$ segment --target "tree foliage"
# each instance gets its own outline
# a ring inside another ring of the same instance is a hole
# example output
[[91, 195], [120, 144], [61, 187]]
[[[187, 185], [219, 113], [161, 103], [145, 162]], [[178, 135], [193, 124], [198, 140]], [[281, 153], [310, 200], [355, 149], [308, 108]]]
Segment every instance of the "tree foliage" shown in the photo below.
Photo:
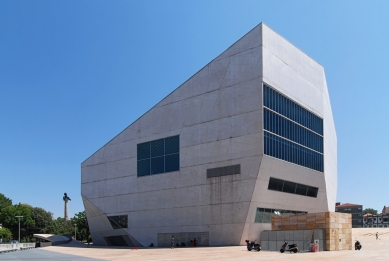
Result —
[[19, 232], [19, 219], [15, 216], [24, 216], [20, 220], [20, 235], [21, 239], [26, 238], [30, 238], [29, 229], [35, 225], [35, 221], [31, 217], [31, 206], [19, 203], [20, 204], [5, 207], [1, 210], [0, 215], [0, 223], [2, 223], [4, 227], [8, 228], [14, 236], [14, 237], [18, 236]]
[[35, 207], [31, 209], [31, 215], [32, 219], [36, 222], [33, 228], [29, 231], [33, 234], [37, 234], [41, 233], [45, 234], [49, 232], [52, 225], [53, 219], [53, 214], [50, 212], [46, 211], [42, 208], [38, 207]]
[[49, 233], [51, 234], [62, 235], [73, 235], [74, 233], [74, 227], [73, 227], [71, 222], [65, 220], [64, 218], [58, 217], [55, 221], [54, 219], [49, 229]]
[[79, 241], [83, 241], [88, 239], [90, 235], [90, 233], [86, 215], [85, 211], [81, 211], [83, 212], [76, 213], [74, 217], [70, 219], [74, 227], [75, 224], [77, 228], [77, 238]]
[[376, 215], [378, 214], [378, 211], [372, 208], [367, 208], [363, 210], [363, 214], [368, 214], [368, 213]]
[[4, 194], [0, 193], [0, 213], [2, 209], [9, 206], [12, 206], [12, 200], [6, 197], [5, 196]]
[[85, 211], [75, 214], [75, 216], [68, 221], [60, 217], [54, 220], [52, 213], [39, 207], [34, 207], [27, 204], [18, 204], [12, 205], [12, 200], [0, 193], [0, 222], [3, 226], [3, 229], [0, 229], [0, 239], [2, 236], [6, 239], [17, 239], [19, 231], [19, 220], [15, 216], [23, 216], [20, 220], [20, 234], [21, 242], [29, 242], [34, 241], [33, 234], [48, 234], [67, 235], [74, 236], [75, 232], [75, 224], [77, 229], [77, 240], [86, 240], [90, 235], [88, 223], [86, 218]]
[[12, 234], [10, 230], [6, 228], [2, 227], [4, 228], [0, 228], [0, 239], [2, 239], [2, 242], [6, 242], [10, 240], [11, 238], [12, 240]]

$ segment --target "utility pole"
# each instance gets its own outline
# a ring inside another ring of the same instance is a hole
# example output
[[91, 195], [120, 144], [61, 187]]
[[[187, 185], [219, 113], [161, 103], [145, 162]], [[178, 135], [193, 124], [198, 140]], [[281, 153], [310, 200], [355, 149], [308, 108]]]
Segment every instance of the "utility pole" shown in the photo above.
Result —
[[76, 239], [76, 224], [74, 225], [75, 227], [75, 241]]
[[18, 218], [19, 222], [19, 232], [18, 243], [20, 243], [20, 218], [23, 218], [23, 216], [14, 216]]

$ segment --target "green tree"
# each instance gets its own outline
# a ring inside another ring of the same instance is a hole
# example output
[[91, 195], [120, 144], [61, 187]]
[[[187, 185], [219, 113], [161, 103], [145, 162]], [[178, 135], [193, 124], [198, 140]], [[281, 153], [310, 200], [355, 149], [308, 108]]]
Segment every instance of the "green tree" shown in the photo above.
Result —
[[88, 223], [85, 211], [81, 211], [83, 212], [76, 213], [74, 217], [70, 219], [74, 227], [75, 224], [77, 228], [77, 238], [79, 241], [83, 241], [88, 239], [90, 235], [90, 232]]
[[68, 235], [73, 235], [74, 233], [74, 227], [73, 227], [71, 222], [65, 220], [64, 218], [58, 217], [57, 219], [52, 222], [50, 227], [49, 228], [49, 232], [50, 234], [63, 235], [63, 234]]
[[19, 229], [19, 220], [15, 216], [24, 216], [20, 220], [20, 237], [29, 239], [33, 236], [29, 232], [30, 228], [34, 227], [35, 223], [31, 216], [31, 206], [19, 203], [20, 204], [8, 206], [3, 208], [0, 213], [0, 223], [2, 223], [4, 227], [8, 228], [10, 230], [14, 237], [18, 237]]
[[0, 213], [2, 209], [8, 206], [12, 206], [12, 200], [6, 197], [5, 196], [4, 194], [0, 193]]
[[34, 207], [32, 208], [31, 209], [31, 218], [35, 221], [35, 225], [31, 228], [30, 232], [31, 234], [35, 234], [44, 233], [42, 234], [48, 233], [52, 224], [53, 220], [53, 215], [52, 213], [47, 211], [42, 208], [38, 207]]
[[378, 214], [378, 211], [372, 208], [367, 208], [363, 210], [363, 214], [368, 214], [368, 213], [376, 215]]
[[0, 239], [3, 241], [1, 242], [6, 242], [11, 239], [12, 239], [12, 234], [10, 230], [9, 229], [2, 227], [4, 228], [0, 228]]

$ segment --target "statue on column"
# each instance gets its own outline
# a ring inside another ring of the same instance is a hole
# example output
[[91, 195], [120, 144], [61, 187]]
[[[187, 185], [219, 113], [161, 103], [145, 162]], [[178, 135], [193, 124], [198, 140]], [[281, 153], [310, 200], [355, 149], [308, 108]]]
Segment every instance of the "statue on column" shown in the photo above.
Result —
[[70, 201], [72, 200], [68, 197], [67, 193], [64, 193], [63, 199], [65, 203], [64, 216], [65, 221], [68, 221], [69, 217], [68, 219], [68, 203], [69, 199]]

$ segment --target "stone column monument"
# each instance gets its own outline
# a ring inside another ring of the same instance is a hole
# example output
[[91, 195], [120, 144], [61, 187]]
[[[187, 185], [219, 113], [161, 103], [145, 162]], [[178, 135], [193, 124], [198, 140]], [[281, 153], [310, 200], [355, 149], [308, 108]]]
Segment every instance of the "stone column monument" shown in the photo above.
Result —
[[71, 202], [71, 200], [67, 195], [67, 193], [64, 193], [63, 199], [65, 203], [64, 210], [64, 217], [65, 221], [68, 221], [69, 217], [68, 219], [68, 203], [69, 199]]

